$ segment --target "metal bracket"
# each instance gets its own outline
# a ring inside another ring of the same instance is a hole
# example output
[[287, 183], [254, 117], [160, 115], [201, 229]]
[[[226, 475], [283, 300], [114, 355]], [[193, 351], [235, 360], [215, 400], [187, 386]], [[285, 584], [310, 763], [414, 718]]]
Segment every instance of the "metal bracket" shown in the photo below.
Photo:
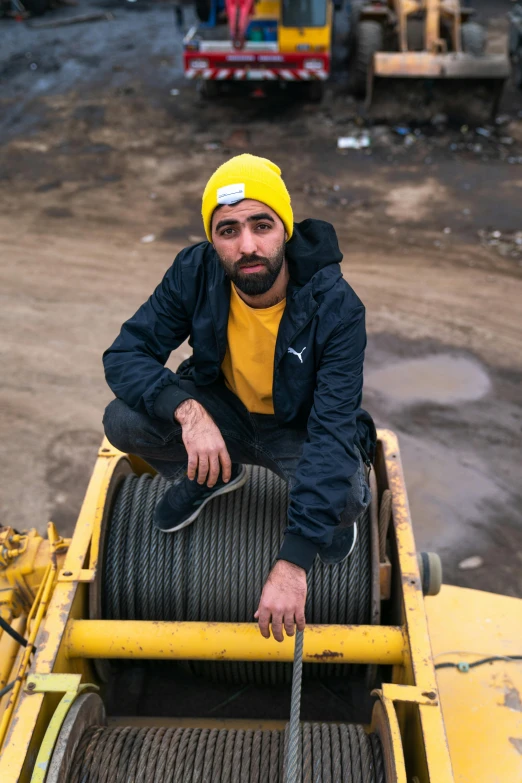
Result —
[[91, 569], [78, 569], [74, 571], [64, 569], [59, 572], [57, 581], [60, 582], [87, 582], [85, 583], [93, 582], [95, 578], [95, 570]]
[[26, 689], [29, 693], [40, 693], [63, 692], [64, 694], [48, 725], [35, 762], [31, 779], [31, 783], [44, 783], [57, 739], [64, 721], [71, 707], [80, 693], [87, 689], [100, 690], [97, 686], [89, 683], [81, 684], [81, 674], [66, 674], [53, 673], [49, 674], [34, 674], [28, 677]]
[[35, 673], [28, 676], [26, 682], [25, 691], [30, 694], [41, 693], [62, 692], [60, 693], [72, 692], [76, 693], [79, 692], [82, 674], [62, 674], [58, 673], [42, 674]]
[[373, 691], [374, 696], [382, 693], [384, 697], [394, 702], [410, 702], [428, 706], [437, 706], [439, 703], [437, 690], [424, 690], [417, 686], [390, 684], [382, 684], [382, 690], [377, 690]]

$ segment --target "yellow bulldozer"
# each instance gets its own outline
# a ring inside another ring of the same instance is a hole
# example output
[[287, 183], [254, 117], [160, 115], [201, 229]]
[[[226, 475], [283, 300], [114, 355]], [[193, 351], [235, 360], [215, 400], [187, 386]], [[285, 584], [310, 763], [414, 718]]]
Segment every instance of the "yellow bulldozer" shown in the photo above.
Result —
[[440, 561], [435, 555], [416, 552], [398, 441], [392, 431], [381, 430], [371, 479], [373, 500], [360, 522], [357, 546], [348, 561], [334, 567], [316, 561], [310, 574], [306, 631], [281, 643], [262, 638], [252, 617], [260, 591], [277, 550], [286, 523], [287, 485], [264, 468], [250, 467], [248, 481], [239, 491], [213, 499], [193, 526], [167, 536], [152, 526], [152, 510], [169, 485], [142, 460], [114, 449], [106, 439], [102, 443], [71, 540], [62, 538], [50, 522], [47, 537], [6, 527], [0, 530], [0, 780], [4, 783], [138, 783], [189, 782], [296, 783], [518, 783], [522, 778], [522, 605], [515, 598], [441, 585]]
[[379, 117], [420, 120], [433, 117], [437, 113], [444, 113], [467, 120], [486, 121], [495, 115], [505, 82], [511, 73], [507, 54], [488, 54], [486, 48], [486, 30], [473, 19], [474, 9], [462, 6], [460, 0], [375, 0], [354, 3], [354, 41], [353, 76], [355, 91], [366, 98], [366, 107]]

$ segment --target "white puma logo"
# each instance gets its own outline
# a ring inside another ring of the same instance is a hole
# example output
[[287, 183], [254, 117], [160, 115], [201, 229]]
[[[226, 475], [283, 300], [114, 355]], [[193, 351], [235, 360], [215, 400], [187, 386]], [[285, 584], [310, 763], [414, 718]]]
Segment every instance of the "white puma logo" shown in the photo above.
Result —
[[306, 349], [306, 345], [299, 354], [297, 351], [296, 351], [291, 347], [288, 348], [288, 353], [295, 355], [299, 358], [300, 362], [303, 363], [302, 355]]

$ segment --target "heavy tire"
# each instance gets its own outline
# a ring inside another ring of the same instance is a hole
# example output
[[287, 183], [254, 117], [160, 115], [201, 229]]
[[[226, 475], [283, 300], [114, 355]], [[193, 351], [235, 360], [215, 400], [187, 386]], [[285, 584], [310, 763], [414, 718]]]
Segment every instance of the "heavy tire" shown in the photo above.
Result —
[[324, 94], [324, 83], [318, 80], [316, 81], [312, 81], [305, 84], [305, 93], [304, 97], [306, 102], [313, 103], [319, 103], [322, 101]]
[[208, 22], [211, 12], [211, 0], [195, 0], [195, 8], [198, 19], [202, 22]]
[[473, 22], [466, 22], [461, 27], [461, 40], [463, 52], [478, 57], [485, 55], [486, 43], [486, 36], [484, 28], [480, 24]]
[[383, 51], [384, 39], [383, 26], [378, 22], [367, 20], [362, 20], [357, 26], [355, 34], [356, 38], [355, 45], [353, 72], [353, 87], [355, 94], [361, 97], [365, 97], [367, 90], [368, 74], [372, 64], [374, 54], [379, 51]]
[[202, 99], [207, 100], [213, 100], [219, 97], [221, 93], [220, 89], [221, 85], [220, 83], [213, 80], [201, 80], [198, 85], [199, 87], [199, 93]]
[[48, 0], [23, 0], [23, 5], [28, 12], [33, 16], [40, 16], [44, 14], [48, 9], [50, 4]]

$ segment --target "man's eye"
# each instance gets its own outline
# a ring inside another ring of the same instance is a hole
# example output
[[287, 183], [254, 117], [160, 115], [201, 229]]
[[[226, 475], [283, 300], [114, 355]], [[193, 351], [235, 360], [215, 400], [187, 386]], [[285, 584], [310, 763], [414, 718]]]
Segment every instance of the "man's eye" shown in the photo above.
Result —
[[261, 223], [262, 224], [258, 224], [258, 228], [263, 228], [261, 229], [270, 228], [270, 226], [269, 224], [265, 224]]
[[221, 235], [222, 236], [228, 236], [232, 234], [233, 233], [233, 229], [231, 228], [226, 228], [228, 229], [224, 229]]

